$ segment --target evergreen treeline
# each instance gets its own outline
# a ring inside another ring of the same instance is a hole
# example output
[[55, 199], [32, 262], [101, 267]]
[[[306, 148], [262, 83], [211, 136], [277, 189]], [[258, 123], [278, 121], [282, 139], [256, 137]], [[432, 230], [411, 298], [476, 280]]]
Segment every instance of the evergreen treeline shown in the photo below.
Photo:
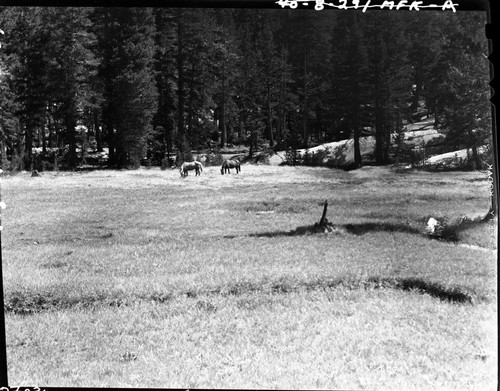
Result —
[[157, 165], [167, 156], [177, 156], [178, 160], [189, 159], [192, 150], [246, 144], [252, 154], [264, 146], [280, 149], [305, 147], [324, 142], [354, 138], [356, 165], [361, 165], [359, 138], [369, 133], [376, 137], [376, 164], [389, 162], [391, 135], [400, 132], [405, 121], [414, 121], [416, 113], [423, 110], [434, 117], [437, 126], [447, 130], [446, 144], [450, 150], [468, 147], [477, 158], [477, 147], [487, 144], [491, 133], [491, 118], [487, 43], [484, 37], [485, 19], [483, 13], [419, 12], [320, 12], [304, 10], [137, 8], [4, 7], [0, 9], [1, 44], [0, 55], [0, 151], [2, 167], [15, 170], [36, 168], [35, 150], [47, 167], [62, 166], [71, 170], [83, 162], [87, 151], [109, 149], [109, 165], [113, 167], [137, 167], [145, 157]]

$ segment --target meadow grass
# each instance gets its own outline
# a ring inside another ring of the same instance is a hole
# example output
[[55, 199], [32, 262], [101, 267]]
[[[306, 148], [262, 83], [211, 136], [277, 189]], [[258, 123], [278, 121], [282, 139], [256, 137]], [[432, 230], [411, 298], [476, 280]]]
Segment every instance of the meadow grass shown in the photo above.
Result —
[[[472, 219], [484, 215], [489, 208], [488, 185], [481, 172], [430, 173], [420, 172], [401, 174], [377, 166], [349, 172], [319, 168], [243, 165], [241, 174], [221, 176], [218, 167], [206, 167], [201, 177], [180, 178], [178, 171], [142, 170], [75, 173], [46, 173], [36, 179], [22, 174], [2, 179], [2, 195], [8, 207], [3, 214], [3, 265], [9, 375], [11, 384], [38, 384], [60, 386], [239, 387], [278, 388], [483, 389], [494, 386], [497, 357], [496, 347], [496, 221], [470, 227], [458, 233], [458, 242], [431, 240], [423, 234], [428, 217], [457, 218], [464, 215]], [[329, 201], [328, 220], [345, 229], [336, 235], [289, 235], [295, 228], [318, 222], [324, 200]]]

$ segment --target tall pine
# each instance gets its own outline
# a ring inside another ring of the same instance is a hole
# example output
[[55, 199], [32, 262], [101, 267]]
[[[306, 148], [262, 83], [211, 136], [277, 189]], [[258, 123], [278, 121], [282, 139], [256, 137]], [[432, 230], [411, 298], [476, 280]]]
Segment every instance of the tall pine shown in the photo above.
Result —
[[103, 114], [108, 134], [108, 145], [110, 152], [110, 163], [120, 168], [131, 166], [135, 168], [139, 166], [142, 158], [146, 156], [148, 138], [153, 130], [152, 125], [153, 116], [157, 108], [157, 92], [155, 80], [154, 65], [155, 45], [154, 47], [155, 29], [153, 10], [149, 8], [108, 8], [100, 10], [103, 27], [99, 35], [102, 60], [101, 75], [105, 89], [105, 97]]

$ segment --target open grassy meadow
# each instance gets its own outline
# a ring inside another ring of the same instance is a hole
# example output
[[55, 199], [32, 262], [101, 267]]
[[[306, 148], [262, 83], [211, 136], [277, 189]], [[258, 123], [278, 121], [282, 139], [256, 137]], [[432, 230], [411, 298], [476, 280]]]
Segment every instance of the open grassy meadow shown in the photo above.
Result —
[[[497, 220], [460, 229], [454, 242], [430, 239], [423, 234], [429, 216], [453, 220], [465, 216], [474, 219], [485, 215], [490, 205], [487, 176], [480, 172], [395, 172], [387, 167], [367, 167], [351, 172], [322, 168], [243, 165], [241, 174], [220, 175], [220, 167], [206, 167], [200, 177], [180, 178], [178, 170], [143, 169], [135, 171], [47, 172], [32, 178], [28, 173], [2, 177], [2, 199], [8, 204], [2, 215], [3, 270], [9, 385], [135, 387], [428, 390], [495, 390], [497, 386]], [[313, 224], [320, 219], [324, 201], [328, 200], [328, 220], [340, 228], [332, 234], [298, 234], [297, 228]]]

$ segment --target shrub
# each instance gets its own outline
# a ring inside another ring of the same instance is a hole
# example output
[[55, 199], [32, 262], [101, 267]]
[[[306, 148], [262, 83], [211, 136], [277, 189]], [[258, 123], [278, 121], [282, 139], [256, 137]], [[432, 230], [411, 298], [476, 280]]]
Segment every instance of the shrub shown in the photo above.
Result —
[[55, 148], [53, 149], [47, 149], [45, 153], [43, 152], [37, 152], [33, 154], [33, 170], [36, 170], [40, 172], [47, 171], [51, 171], [57, 169], [56, 164], [57, 160], [57, 156], [59, 152], [59, 149]]
[[173, 159], [166, 157], [164, 157], [161, 161], [161, 170], [165, 170], [175, 165], [175, 161]]
[[346, 156], [348, 148], [348, 147], [347, 143], [336, 148], [332, 151], [331, 149], [327, 152], [330, 152], [330, 156], [327, 159], [325, 165], [330, 168], [337, 168], [346, 164]]
[[411, 143], [406, 142], [402, 141], [397, 143], [394, 147], [390, 148], [390, 152], [394, 155], [394, 163], [397, 165], [401, 164], [405, 164], [418, 165], [420, 162], [420, 154]]
[[205, 166], [217, 166], [222, 165], [224, 159], [221, 153], [212, 151], [207, 154], [206, 155]]
[[268, 153], [264, 152], [257, 154], [257, 156], [255, 158], [255, 163], [260, 164], [268, 165], [270, 162], [270, 156]]
[[151, 158], [147, 158], [142, 161], [142, 166], [143, 164], [146, 168], [150, 169], [152, 166], [152, 160]]
[[285, 157], [285, 164], [294, 166], [302, 163], [302, 157], [300, 153], [294, 148], [289, 148], [286, 150]]
[[24, 168], [24, 163], [22, 154], [13, 154], [11, 159], [11, 163], [9, 169], [12, 171], [22, 171]]
[[325, 156], [325, 150], [320, 150], [316, 152], [312, 152], [306, 151], [303, 157], [303, 164], [306, 166], [319, 166], [323, 164], [323, 160]]
[[192, 154], [191, 150], [187, 150], [183, 152], [182, 152], [178, 150], [176, 154], [176, 157], [175, 162], [177, 166], [179, 166], [184, 162], [189, 162], [194, 160], [193, 154]]

